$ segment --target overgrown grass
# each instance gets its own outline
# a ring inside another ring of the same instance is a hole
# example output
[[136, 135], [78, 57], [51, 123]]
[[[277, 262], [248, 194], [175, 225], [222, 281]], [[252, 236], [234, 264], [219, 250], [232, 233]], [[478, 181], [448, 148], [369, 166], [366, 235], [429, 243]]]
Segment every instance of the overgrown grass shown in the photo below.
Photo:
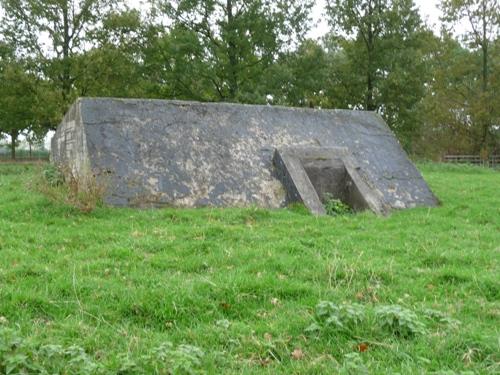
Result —
[[[0, 373], [8, 368], [17, 373], [31, 366], [27, 372], [76, 373], [164, 373], [173, 372], [301, 374], [326, 373], [362, 374], [413, 373], [499, 373], [499, 331], [500, 173], [485, 169], [427, 164], [421, 166], [424, 176], [442, 202], [441, 208], [407, 210], [380, 218], [370, 213], [333, 217], [312, 218], [301, 207], [272, 211], [257, 209], [172, 209], [144, 210], [99, 208], [88, 214], [50, 201], [27, 188], [34, 172], [32, 166], [0, 165]], [[318, 313], [322, 306], [330, 306], [326, 317]]]

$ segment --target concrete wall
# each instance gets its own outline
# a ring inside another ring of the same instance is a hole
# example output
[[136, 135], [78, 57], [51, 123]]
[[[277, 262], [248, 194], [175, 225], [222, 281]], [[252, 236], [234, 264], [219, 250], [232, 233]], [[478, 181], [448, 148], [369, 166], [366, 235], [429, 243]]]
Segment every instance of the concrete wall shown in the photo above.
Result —
[[76, 176], [80, 175], [83, 176], [91, 172], [87, 144], [85, 128], [82, 123], [80, 107], [82, 102], [77, 101], [69, 109], [51, 141], [51, 153], [50, 158], [53, 163], [64, 166], [70, 170]]

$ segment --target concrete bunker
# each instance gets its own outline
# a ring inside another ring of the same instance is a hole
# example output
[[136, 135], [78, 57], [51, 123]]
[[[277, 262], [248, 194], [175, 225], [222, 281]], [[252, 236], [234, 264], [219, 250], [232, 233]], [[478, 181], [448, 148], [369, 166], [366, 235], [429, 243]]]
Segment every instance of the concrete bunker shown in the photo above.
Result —
[[293, 201], [303, 201], [317, 216], [325, 213], [322, 201], [327, 193], [344, 201], [356, 210], [369, 209], [379, 214], [385, 214], [391, 210], [436, 205], [437, 200], [418, 171], [408, 158], [389, 128], [377, 113], [362, 111], [340, 110], [324, 110], [270, 106], [139, 99], [81, 98], [76, 101], [65, 116], [52, 140], [51, 158], [54, 163], [68, 167], [78, 176], [91, 174], [97, 178], [105, 178], [107, 188], [104, 202], [116, 206], [154, 207], [253, 206], [280, 208]]

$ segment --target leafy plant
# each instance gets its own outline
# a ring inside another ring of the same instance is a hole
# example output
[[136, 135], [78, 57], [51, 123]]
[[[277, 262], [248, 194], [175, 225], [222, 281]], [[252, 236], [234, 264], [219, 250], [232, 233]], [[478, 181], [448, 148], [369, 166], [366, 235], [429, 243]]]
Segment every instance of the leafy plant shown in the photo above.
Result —
[[[16, 330], [5, 327], [0, 327], [0, 374], [22, 374], [26, 373], [49, 374], [57, 373], [72, 374], [104, 374], [113, 373], [110, 368], [99, 362], [86, 352], [82, 347], [75, 345], [66, 347], [55, 344], [37, 345], [27, 339], [20, 336]], [[121, 365], [117, 372], [121, 374], [149, 374], [153, 373], [170, 374], [192, 374], [197, 373], [201, 366], [204, 352], [196, 346], [183, 344], [176, 346], [169, 342], [165, 342], [136, 359], [130, 358], [124, 354], [117, 354]]]
[[347, 330], [362, 322], [365, 316], [364, 307], [358, 304], [337, 304], [327, 301], [322, 301], [316, 306], [315, 313], [318, 322], [310, 326], [307, 330], [312, 331], [319, 329], [322, 327], [332, 327], [341, 330]]
[[461, 322], [448, 316], [442, 312], [437, 310], [431, 309], [425, 309], [423, 312], [425, 318], [432, 321], [440, 324], [444, 324], [453, 327], [457, 327]]
[[335, 198], [330, 194], [325, 194], [324, 206], [326, 211], [327, 215], [334, 216], [339, 216], [348, 214], [352, 213], [352, 210], [350, 206], [340, 200]]
[[60, 169], [56, 167], [56, 166], [52, 164], [49, 164], [45, 166], [46, 167], [42, 170], [42, 174], [44, 178], [49, 185], [54, 187], [62, 185], [64, 182], [64, 176]]
[[[167, 371], [171, 369], [176, 374], [181, 373], [194, 374], [196, 369], [201, 366], [201, 361], [204, 355], [204, 352], [196, 346], [182, 344], [175, 348], [171, 342], [165, 342], [158, 347], [152, 350], [152, 353], [143, 357], [141, 361], [145, 364], [150, 363], [156, 363], [155, 370], [162, 370]], [[163, 371], [156, 371], [161, 373]]]
[[382, 306], [375, 309], [375, 313], [377, 322], [380, 327], [398, 336], [405, 337], [409, 337], [421, 334], [426, 334], [425, 325], [420, 321], [415, 313], [398, 305], [390, 305], [388, 306]]

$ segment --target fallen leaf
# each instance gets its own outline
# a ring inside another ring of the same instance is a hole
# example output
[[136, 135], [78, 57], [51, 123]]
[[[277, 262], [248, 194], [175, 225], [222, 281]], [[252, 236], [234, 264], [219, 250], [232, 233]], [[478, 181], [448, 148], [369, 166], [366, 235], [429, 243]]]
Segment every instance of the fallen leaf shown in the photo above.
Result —
[[303, 358], [304, 357], [304, 353], [303, 352], [300, 348], [295, 348], [291, 354], [291, 355], [294, 360], [299, 360]]
[[225, 302], [221, 302], [223, 303], [220, 303], [220, 307], [224, 310], [229, 310], [231, 307], [231, 305]]
[[364, 352], [368, 350], [368, 344], [366, 343], [359, 343], [357, 346], [358, 351], [360, 352]]

